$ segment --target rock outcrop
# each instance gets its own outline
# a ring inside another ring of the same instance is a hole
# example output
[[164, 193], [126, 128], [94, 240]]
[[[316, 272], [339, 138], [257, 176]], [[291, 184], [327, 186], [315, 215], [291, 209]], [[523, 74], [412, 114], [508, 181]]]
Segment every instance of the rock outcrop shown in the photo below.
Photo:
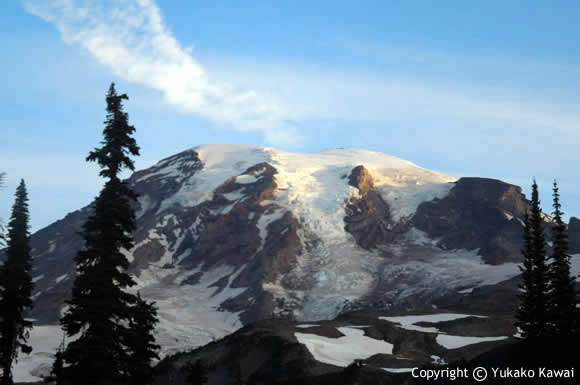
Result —
[[397, 222], [392, 219], [390, 212], [389, 207], [375, 187], [373, 179], [367, 169], [362, 165], [353, 168], [349, 176], [349, 185], [358, 189], [358, 196], [351, 196], [346, 207], [345, 226], [345, 230], [353, 235], [357, 243], [362, 247], [366, 249], [373, 249], [380, 245], [389, 245], [399, 236], [408, 231], [409, 227], [408, 222]]
[[580, 219], [571, 216], [568, 227], [569, 249], [570, 254], [576, 254], [580, 253]]
[[465, 249], [470, 250], [479, 249], [479, 253], [487, 263], [494, 264], [521, 260], [520, 250], [522, 245], [522, 218], [529, 204], [522, 193], [521, 188], [495, 179], [479, 178], [460, 178], [445, 198], [422, 203], [419, 207], [413, 219], [413, 223], [415, 227], [425, 232], [431, 237], [438, 240], [438, 245], [447, 249]]

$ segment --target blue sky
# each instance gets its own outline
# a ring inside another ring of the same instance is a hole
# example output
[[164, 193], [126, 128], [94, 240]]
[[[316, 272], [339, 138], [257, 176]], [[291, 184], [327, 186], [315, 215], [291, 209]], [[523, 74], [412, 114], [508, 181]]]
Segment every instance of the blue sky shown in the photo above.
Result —
[[580, 107], [580, 35], [577, 24], [580, 17], [580, 4], [576, 1], [412, 1], [246, 1], [172, 1], [132, 0], [118, 1], [28, 0], [3, 2], [0, 8], [0, 39], [4, 56], [0, 62], [5, 92], [0, 94], [0, 170], [7, 171], [7, 186], [0, 194], [0, 217], [7, 218], [17, 180], [24, 177], [30, 189], [32, 226], [35, 231], [87, 203], [99, 192], [100, 182], [95, 167], [83, 163], [87, 152], [99, 143], [104, 115], [104, 95], [111, 80], [131, 98], [125, 105], [143, 151], [136, 167], [145, 168], [161, 158], [202, 143], [245, 143], [271, 146], [290, 151], [312, 152], [335, 147], [355, 147], [382, 151], [450, 175], [495, 177], [522, 186], [527, 193], [533, 175], [538, 179], [547, 210], [552, 179], [559, 179], [566, 213], [580, 216]]

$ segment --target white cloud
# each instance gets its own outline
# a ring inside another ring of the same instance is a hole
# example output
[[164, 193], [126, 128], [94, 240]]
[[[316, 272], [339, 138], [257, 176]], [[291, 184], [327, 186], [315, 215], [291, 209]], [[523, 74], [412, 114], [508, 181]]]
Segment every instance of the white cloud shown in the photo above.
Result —
[[167, 101], [185, 112], [192, 113], [220, 124], [228, 125], [242, 131], [262, 132], [267, 141], [278, 144], [294, 143], [299, 139], [297, 130], [289, 123], [290, 115], [280, 106], [272, 103], [252, 89], [239, 90], [227, 83], [210, 78], [204, 68], [191, 54], [191, 49], [182, 47], [163, 22], [161, 12], [153, 0], [104, 1], [100, 0], [30, 0], [25, 3], [27, 11], [56, 26], [65, 42], [80, 45], [117, 76], [123, 79], [162, 91]]
[[575, 105], [568, 106], [560, 101], [529, 97], [529, 90], [488, 87], [485, 79], [469, 86], [461, 85], [447, 78], [436, 80], [423, 80], [420, 73], [410, 74], [395, 72], [383, 73], [368, 71], [361, 67], [355, 71], [313, 66], [294, 62], [290, 64], [261, 58], [257, 60], [237, 57], [213, 57], [203, 60], [211, 74], [240, 87], [252, 86], [293, 112], [294, 119], [332, 119], [356, 122], [378, 122], [388, 125], [394, 122], [428, 120], [436, 123], [453, 124], [458, 122], [462, 130], [469, 131], [476, 126], [483, 126], [500, 133], [505, 133], [505, 126], [510, 127], [513, 132], [520, 129], [549, 129], [570, 134], [580, 132], [580, 114]]
[[[168, 102], [186, 112], [244, 131], [261, 132], [267, 141], [278, 145], [296, 144], [300, 132], [297, 127], [308, 127], [308, 121], [344, 122], [365, 125], [381, 126], [387, 129], [410, 127], [425, 139], [422, 145], [433, 145], [432, 137], [440, 138], [441, 142], [464, 147], [474, 142], [495, 146], [502, 141], [504, 145], [515, 140], [524, 148], [538, 141], [553, 140], [555, 132], [562, 135], [566, 147], [579, 145], [576, 133], [580, 130], [580, 115], [576, 109], [549, 98], [534, 100], [528, 95], [542, 92], [489, 87], [485, 77], [459, 84], [447, 74], [438, 79], [420, 79], [421, 73], [369, 72], [361, 68], [346, 70], [269, 60], [265, 58], [249, 59], [237, 57], [193, 58], [191, 48], [182, 47], [163, 22], [160, 10], [152, 0], [86, 0], [27, 0], [28, 11], [56, 25], [66, 43], [81, 45], [119, 77], [163, 92]], [[509, 66], [512, 74], [522, 68], [522, 63], [504, 59], [474, 60], [465, 65], [466, 58], [427, 53], [421, 60], [441, 71], [463, 65], [474, 76], [494, 63], [495, 67]], [[393, 56], [388, 62], [399, 62], [411, 54], [386, 48], [374, 47], [364, 53], [380, 56], [381, 52], [391, 52]], [[476, 153], [488, 152], [486, 146], [479, 146]]]

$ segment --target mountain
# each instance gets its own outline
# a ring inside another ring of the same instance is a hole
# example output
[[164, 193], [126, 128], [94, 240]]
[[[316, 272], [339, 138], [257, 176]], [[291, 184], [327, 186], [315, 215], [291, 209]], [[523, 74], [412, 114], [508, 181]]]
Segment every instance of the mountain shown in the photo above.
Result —
[[[488, 315], [512, 315], [516, 300], [523, 214], [529, 205], [519, 187], [497, 180], [482, 178], [455, 179], [392, 156], [366, 150], [335, 149], [312, 154], [289, 153], [266, 147], [231, 145], [204, 145], [167, 157], [150, 168], [135, 172], [127, 181], [140, 196], [136, 205], [138, 230], [134, 233], [135, 248], [125, 251], [142, 295], [157, 302], [161, 321], [157, 335], [165, 356], [214, 341], [254, 321], [277, 319], [304, 321], [330, 320], [347, 311], [426, 311], [437, 307]], [[83, 245], [78, 233], [91, 208], [85, 207], [31, 235], [34, 261], [35, 307], [30, 316], [40, 325], [31, 337], [39, 355], [19, 363], [24, 380], [34, 380], [49, 365], [51, 353], [60, 342], [57, 323], [75, 276], [73, 257]], [[573, 218], [569, 227], [572, 251], [580, 254], [580, 221]], [[580, 257], [573, 257], [577, 273]]]

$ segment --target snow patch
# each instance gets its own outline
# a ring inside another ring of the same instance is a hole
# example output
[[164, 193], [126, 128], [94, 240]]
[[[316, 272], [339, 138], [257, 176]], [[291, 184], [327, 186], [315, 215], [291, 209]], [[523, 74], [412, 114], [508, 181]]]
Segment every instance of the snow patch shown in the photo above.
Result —
[[256, 253], [256, 254], [262, 250], [265, 244], [267, 238], [268, 232], [268, 226], [272, 223], [282, 218], [286, 211], [285, 209], [277, 208], [279, 209], [274, 209], [263, 213], [258, 220], [257, 226], [259, 231], [259, 235], [261, 240], [261, 244]]
[[486, 318], [488, 317], [474, 315], [450, 313], [438, 313], [440, 314], [418, 315], [383, 317], [379, 317], [379, 319], [400, 324], [399, 327], [404, 329], [418, 331], [428, 333], [439, 333], [440, 329], [433, 327], [423, 327], [415, 324], [422, 322], [436, 323], [450, 321], [458, 319], [470, 317], [482, 318]]
[[387, 342], [364, 336], [364, 331], [358, 329], [346, 327], [339, 327], [338, 329], [344, 336], [337, 338], [331, 338], [320, 336], [315, 334], [295, 333], [295, 336], [300, 343], [305, 345], [317, 361], [341, 367], [346, 367], [352, 363], [355, 359], [365, 359], [376, 354], [387, 354], [391, 355], [393, 350], [393, 345]]
[[[410, 182], [403, 178], [395, 181], [390, 180], [387, 178], [379, 178], [385, 185], [377, 185], [377, 189], [389, 206], [391, 216], [394, 221], [399, 221], [405, 218], [409, 218], [416, 212], [419, 205], [424, 202], [444, 198], [449, 192], [454, 185], [451, 183], [442, 183], [454, 181], [450, 178], [429, 183], [419, 182], [412, 178]], [[411, 173], [416, 172], [413, 169]]]
[[66, 279], [68, 279], [68, 273], [66, 274], [64, 274], [56, 278], [55, 281], [57, 284]]
[[512, 220], [514, 216], [511, 214], [505, 211], [503, 211], [503, 213], [506, 218], [506, 219], [511, 220]]
[[483, 342], [504, 340], [510, 337], [505, 336], [493, 337], [476, 337], [456, 336], [443, 334], [439, 334], [436, 338], [437, 343], [443, 347], [447, 349], [453, 349], [460, 348], [466, 346]]
[[140, 206], [135, 215], [136, 215], [136, 219], [139, 219], [141, 217], [151, 208], [152, 204], [151, 198], [146, 194], [138, 196], [138, 201]]
[[255, 175], [249, 174], [244, 174], [236, 177], [236, 183], [241, 184], [249, 184], [257, 182], [259, 180]]
[[381, 368], [384, 370], [388, 372], [395, 373], [408, 373], [412, 372], [413, 368]]
[[32, 278], [32, 283], [35, 283], [39, 281], [44, 278], [44, 274], [43, 274], [36, 276]]
[[244, 193], [240, 190], [236, 190], [232, 192], [222, 194], [227, 200], [232, 201], [237, 201], [245, 197]]

